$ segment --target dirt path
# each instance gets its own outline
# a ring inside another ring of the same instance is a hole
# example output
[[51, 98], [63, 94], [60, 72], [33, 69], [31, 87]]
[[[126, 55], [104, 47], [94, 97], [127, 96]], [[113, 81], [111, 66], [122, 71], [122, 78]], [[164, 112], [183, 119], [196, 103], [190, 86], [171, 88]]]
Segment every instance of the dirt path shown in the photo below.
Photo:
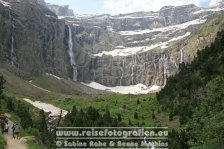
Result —
[[26, 143], [19, 140], [15, 139], [13, 139], [11, 135], [6, 135], [5, 138], [7, 142], [7, 146], [6, 149], [28, 149], [27, 145], [25, 144]]
[[13, 124], [10, 120], [9, 123], [9, 132], [8, 134], [4, 134], [4, 137], [7, 143], [7, 145], [6, 149], [28, 149], [28, 148], [25, 142], [23, 141], [21, 140], [23, 139], [14, 139], [12, 136], [12, 126]]

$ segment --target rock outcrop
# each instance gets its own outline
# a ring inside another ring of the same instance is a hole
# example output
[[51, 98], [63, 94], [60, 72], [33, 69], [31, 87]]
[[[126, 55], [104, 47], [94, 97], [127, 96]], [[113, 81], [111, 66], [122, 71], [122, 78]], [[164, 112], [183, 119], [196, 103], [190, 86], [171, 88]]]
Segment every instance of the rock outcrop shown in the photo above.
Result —
[[46, 6], [45, 0], [37, 0], [37, 3], [41, 5]]
[[47, 72], [63, 77], [68, 78], [69, 70], [70, 67], [69, 62], [69, 58], [67, 54], [68, 46], [67, 42], [68, 38], [68, 28], [63, 20], [58, 20], [56, 15], [55, 15], [50, 11], [46, 8], [39, 5], [34, 1], [24, 0], [16, 3], [8, 2], [9, 6], [5, 6], [0, 4], [0, 60], [1, 66], [15, 71], [21, 76], [36, 76], [41, 74]]

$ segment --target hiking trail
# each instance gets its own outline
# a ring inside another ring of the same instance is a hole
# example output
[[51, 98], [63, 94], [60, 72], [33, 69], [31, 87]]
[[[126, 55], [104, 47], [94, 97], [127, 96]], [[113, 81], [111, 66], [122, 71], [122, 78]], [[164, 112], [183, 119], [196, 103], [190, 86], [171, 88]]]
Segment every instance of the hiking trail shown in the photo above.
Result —
[[[25, 141], [23, 141], [25, 140], [21, 138], [19, 139], [14, 139], [12, 135], [12, 130], [13, 122], [8, 119], [9, 125], [9, 130], [8, 134], [5, 134], [3, 135], [7, 143], [6, 149], [28, 149], [28, 147]], [[8, 114], [6, 114], [9, 119], [10, 115]]]

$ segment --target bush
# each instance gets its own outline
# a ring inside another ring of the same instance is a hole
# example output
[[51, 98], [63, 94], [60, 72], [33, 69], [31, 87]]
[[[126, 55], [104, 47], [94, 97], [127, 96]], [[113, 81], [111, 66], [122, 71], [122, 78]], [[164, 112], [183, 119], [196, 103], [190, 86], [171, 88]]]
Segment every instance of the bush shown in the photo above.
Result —
[[138, 119], [138, 113], [136, 111], [134, 114], [134, 119]]
[[27, 130], [28, 134], [32, 135], [38, 138], [39, 140], [41, 138], [40, 131], [39, 130], [35, 128], [30, 128], [30, 126]]
[[6, 144], [6, 143], [2, 135], [0, 135], [0, 149], [3, 149]]

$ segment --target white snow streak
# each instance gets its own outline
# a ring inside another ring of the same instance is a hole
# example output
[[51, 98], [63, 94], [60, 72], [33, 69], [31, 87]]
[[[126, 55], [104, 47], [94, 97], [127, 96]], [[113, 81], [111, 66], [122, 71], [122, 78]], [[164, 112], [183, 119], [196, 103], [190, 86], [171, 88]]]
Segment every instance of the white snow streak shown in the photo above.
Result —
[[46, 73], [46, 75], [54, 77], [59, 80], [63, 79], [59, 77], [49, 73]]
[[62, 110], [62, 117], [63, 117], [69, 112], [65, 110], [60, 109], [61, 108], [56, 107], [51, 104], [44, 103], [39, 101], [31, 101], [30, 99], [24, 98], [23, 100], [31, 104], [35, 107], [44, 111], [45, 112], [51, 112], [50, 115], [51, 116], [59, 116], [61, 112], [61, 110]]
[[206, 20], [197, 19], [192, 21], [191, 21], [183, 23], [184, 24], [179, 24], [177, 25], [164, 27], [160, 28], [148, 29], [144, 30], [128, 31], [120, 31], [119, 33], [122, 35], [129, 36], [134, 35], [138, 35], [150, 33], [157, 32], [165, 32], [175, 30], [175, 31], [178, 30], [182, 30], [187, 28], [192, 25], [195, 25], [204, 23]]
[[188, 32], [187, 33], [181, 36], [176, 37], [169, 40], [170, 41], [162, 42], [152, 45], [148, 46], [132, 47], [126, 47], [126, 48], [122, 46], [117, 47], [112, 51], [103, 51], [100, 53], [93, 55], [95, 56], [102, 57], [103, 55], [120, 56], [126, 56], [133, 55], [137, 53], [140, 53], [148, 51], [159, 47], [163, 49], [168, 48], [168, 44], [175, 41], [180, 40], [190, 35], [192, 33]]
[[10, 3], [8, 2], [6, 2], [2, 0], [0, 0], [0, 3], [5, 7], [10, 7], [11, 9]]
[[193, 13], [194, 14], [200, 14], [206, 12], [218, 12], [224, 10], [224, 8], [215, 8], [213, 9], [202, 9]]
[[37, 86], [31, 83], [30, 82], [31, 85], [39, 89], [47, 92], [52, 92], [50, 91], [45, 89]]

